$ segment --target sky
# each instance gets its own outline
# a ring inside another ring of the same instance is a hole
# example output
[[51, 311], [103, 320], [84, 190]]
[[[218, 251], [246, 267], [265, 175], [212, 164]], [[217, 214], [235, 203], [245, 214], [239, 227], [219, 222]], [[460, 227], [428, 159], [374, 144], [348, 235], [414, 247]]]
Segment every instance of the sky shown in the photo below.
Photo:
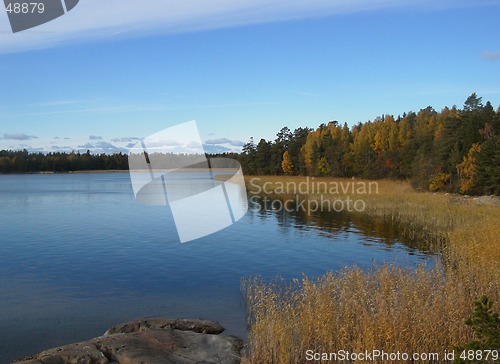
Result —
[[352, 125], [373, 119], [382, 114], [396, 115], [432, 106], [438, 111], [446, 106], [461, 105], [473, 91], [496, 108], [500, 106], [500, 0], [436, 0], [287, 0], [266, 1], [260, 0], [162, 0], [82, 0], [72, 11], [48, 23], [19, 33], [12, 33], [6, 13], [0, 9], [0, 149], [40, 151], [91, 151], [95, 153], [125, 152], [140, 139], [186, 121], [196, 120], [207, 152], [239, 151], [248, 138], [273, 140], [281, 128], [314, 127], [332, 120]]

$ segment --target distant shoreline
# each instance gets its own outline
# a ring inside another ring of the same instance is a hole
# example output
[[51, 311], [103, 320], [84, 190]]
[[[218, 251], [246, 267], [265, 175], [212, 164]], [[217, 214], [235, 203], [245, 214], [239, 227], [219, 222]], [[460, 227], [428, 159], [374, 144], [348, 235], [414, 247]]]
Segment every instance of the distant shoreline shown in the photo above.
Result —
[[[129, 170], [83, 170], [79, 171], [75, 171], [65, 172], [68, 173], [79, 173], [77, 174], [84, 173], [120, 173], [129, 172]], [[64, 173], [63, 171], [62, 173]]]
[[[18, 175], [41, 174], [74, 174], [97, 173], [127, 173], [131, 172], [127, 169], [125, 170], [88, 170], [66, 171], [47, 171], [25, 172], [0, 172], [0, 175]], [[202, 168], [184, 168], [175, 170], [177, 172], [197, 172], [206, 171], [206, 169]], [[210, 171], [215, 172], [233, 172], [236, 170], [233, 168], [211, 168]], [[150, 171], [146, 170], [138, 170], [134, 172], [142, 172], [146, 173]], [[154, 172], [163, 171], [161, 170], [154, 170]], [[162, 170], [165, 172], [174, 170]]]
[[47, 171], [25, 172], [0, 172], [0, 175], [18, 175], [39, 174], [72, 174], [93, 173], [118, 173], [129, 172], [129, 170], [83, 170], [79, 171]]

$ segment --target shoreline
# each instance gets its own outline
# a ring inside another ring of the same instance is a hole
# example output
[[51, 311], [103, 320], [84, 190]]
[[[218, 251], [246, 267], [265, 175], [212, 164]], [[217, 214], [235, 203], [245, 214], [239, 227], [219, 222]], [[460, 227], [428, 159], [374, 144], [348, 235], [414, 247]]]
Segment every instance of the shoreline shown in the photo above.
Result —
[[[26, 172], [0, 172], [0, 175], [30, 175], [37, 174], [35, 175], [62, 174], [74, 174], [97, 173], [128, 173], [131, 171], [128, 169], [124, 170], [86, 170], [64, 171], [48, 171]], [[172, 172], [174, 171], [178, 173], [193, 172], [202, 172], [207, 171], [207, 169], [201, 168], [182, 168], [184, 169], [164, 170], [164, 172]], [[222, 172], [233, 173], [237, 170], [233, 168], [212, 168], [208, 171], [215, 172]], [[146, 173], [151, 171], [148, 170], [137, 170], [133, 172], [141, 172]], [[155, 172], [162, 171], [160, 170], [152, 170]]]
[[[474, 340], [473, 330], [463, 322], [473, 315], [474, 304], [483, 294], [495, 303], [495, 311], [499, 306], [500, 298], [498, 284], [500, 275], [498, 243], [500, 208], [496, 196], [468, 197], [448, 193], [424, 192], [413, 189], [408, 181], [379, 180], [379, 193], [363, 195], [367, 210], [353, 213], [384, 225], [392, 226], [406, 237], [429, 244], [429, 250], [439, 249], [445, 273], [439, 270], [427, 271], [421, 267], [415, 270], [403, 269], [389, 265], [378, 266], [366, 273], [355, 267], [328, 273], [314, 280], [307, 277], [297, 278], [295, 286], [285, 286], [272, 281], [254, 279], [246, 281], [244, 287], [252, 322], [249, 335], [247, 364], [260, 363], [262, 358], [275, 357], [278, 362], [302, 362], [306, 352], [312, 347], [321, 347], [322, 351], [332, 353], [357, 345], [361, 348], [373, 347], [373, 342], [378, 342], [377, 349], [389, 352], [443, 352], [450, 347], [462, 347]], [[276, 178], [267, 176], [250, 186], [257, 192], [267, 183], [267, 192], [280, 189], [287, 177]], [[335, 200], [337, 194], [330, 195], [325, 184], [322, 190], [300, 194], [304, 199], [322, 203], [321, 196]], [[299, 183], [308, 180], [304, 177], [289, 177], [288, 182]], [[336, 323], [333, 325], [318, 325], [317, 317], [321, 317], [321, 322]], [[321, 181], [346, 181], [348, 180], [326, 178]], [[363, 320], [352, 319], [361, 316]], [[403, 331], [409, 335], [400, 336]]]
[[30, 175], [37, 174], [35, 175], [42, 174], [42, 175], [49, 174], [72, 174], [93, 173], [122, 173], [129, 172], [129, 170], [80, 170], [78, 171], [62, 171], [64, 172], [56, 171], [47, 171], [25, 172], [0, 172], [0, 175]]

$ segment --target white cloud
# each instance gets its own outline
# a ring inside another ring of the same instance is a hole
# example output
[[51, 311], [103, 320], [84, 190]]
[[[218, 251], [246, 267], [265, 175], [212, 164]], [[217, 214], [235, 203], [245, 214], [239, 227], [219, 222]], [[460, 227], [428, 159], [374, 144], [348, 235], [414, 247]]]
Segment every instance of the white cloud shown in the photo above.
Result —
[[218, 138], [216, 139], [210, 139], [205, 141], [206, 144], [228, 144], [232, 141], [226, 138]]
[[31, 147], [28, 149], [26, 149], [30, 152], [35, 153], [41, 153], [46, 152], [46, 149], [42, 147], [37, 147], [33, 148]]
[[90, 140], [102, 140], [102, 137], [101, 136], [91, 135], [89, 137]]
[[202, 148], [202, 144], [200, 142], [196, 141], [192, 141], [187, 144], [187, 148], [194, 149], [200, 149]]
[[232, 140], [225, 138], [217, 138], [215, 139], [210, 139], [205, 141], [205, 144], [212, 145], [224, 144], [228, 144], [232, 146], [240, 147], [244, 145], [245, 143], [241, 141], [237, 140]]
[[[135, 146], [139, 138], [134, 137], [128, 138], [117, 138], [111, 139], [112, 143], [98, 138], [93, 138], [88, 142], [84, 141], [76, 142], [73, 144], [62, 144], [62, 141], [70, 139], [66, 137], [53, 137], [52, 139], [44, 140], [24, 134], [5, 134], [4, 135], [17, 137], [19, 139], [9, 139], [17, 141], [26, 141], [36, 139], [38, 140], [31, 142], [37, 145], [27, 144], [21, 144], [0, 146], [0, 150], [3, 149], [20, 150], [24, 149], [35, 152], [60, 152], [69, 153], [73, 151], [77, 152], [84, 153], [88, 150], [94, 154], [101, 154], [128, 153], [129, 149]], [[152, 142], [148, 144], [150, 153], [155, 151], [177, 153], [185, 153], [188, 151], [200, 152], [202, 147], [206, 153], [215, 154], [229, 152], [240, 152], [243, 142], [226, 138], [213, 139], [208, 140], [201, 145], [196, 141], [182, 143], [172, 140], [163, 140], [156, 142]], [[131, 140], [131, 142], [125, 145], [127, 140]], [[28, 137], [33, 139], [25, 139]]]
[[[429, 0], [277, 0], [273, 1], [263, 0], [139, 0], [86, 0], [80, 2], [72, 11], [52, 21], [30, 30], [12, 34], [8, 22], [2, 22], [0, 29], [0, 52], [14, 52], [32, 49], [52, 47], [69, 42], [99, 40], [113, 38], [134, 37], [149, 34], [164, 34], [211, 29], [258, 23], [289, 20], [294, 19], [387, 8], [410, 6], [427, 6], [433, 3]], [[8, 20], [4, 11], [3, 16]], [[452, 4], [450, 0], [444, 2]]]
[[[69, 153], [75, 150], [73, 148], [69, 146], [61, 146], [55, 145], [51, 147], [52, 151], [56, 152], [60, 152]], [[46, 148], [38, 148], [41, 149], [44, 151], [46, 151]]]
[[95, 154], [100, 154], [104, 153], [105, 154], [124, 153], [128, 153], [128, 150], [124, 148], [118, 147], [108, 142], [104, 141], [98, 141], [94, 143], [87, 143], [83, 145], [79, 145], [76, 149], [81, 152], [85, 152], [87, 150]]
[[19, 141], [36, 139], [38, 137], [29, 135], [22, 133], [4, 133], [3, 135], [3, 139], [8, 140], [17, 140]]
[[230, 144], [231, 145], [237, 147], [241, 147], [245, 145], [246, 143], [242, 141], [236, 140], [232, 140]]
[[115, 138], [111, 139], [112, 142], [119, 143], [129, 143], [135, 141], [140, 140], [140, 138], [134, 137], [124, 137], [120, 138]]
[[210, 154], [214, 154], [230, 152], [234, 152], [235, 151], [227, 147], [221, 145], [205, 144], [204, 147], [205, 152]]
[[[94, 154], [101, 154], [128, 153], [128, 147], [124, 147], [119, 144], [114, 144], [104, 140], [94, 139], [87, 143], [83, 137], [80, 141], [68, 142], [63, 142], [63, 140], [68, 140], [71, 138], [66, 138], [58, 137], [46, 139], [41, 138], [31, 139], [20, 139], [25, 134], [19, 134], [17, 139], [10, 138], [11, 142], [4, 138], [0, 138], [4, 142], [0, 144], [0, 150], [6, 149], [15, 150], [20, 150], [25, 149], [29, 151], [40, 152], [60, 152], [69, 153], [73, 151], [84, 153], [89, 150]], [[16, 141], [20, 144], [9, 144]]]

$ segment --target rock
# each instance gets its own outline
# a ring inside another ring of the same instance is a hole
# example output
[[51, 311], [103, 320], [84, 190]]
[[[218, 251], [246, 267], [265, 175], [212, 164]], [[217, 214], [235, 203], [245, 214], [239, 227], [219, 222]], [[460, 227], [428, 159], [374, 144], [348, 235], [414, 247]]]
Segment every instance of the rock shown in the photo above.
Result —
[[216, 335], [221, 333], [224, 331], [224, 327], [218, 323], [206, 320], [175, 319], [155, 318], [150, 319], [145, 319], [137, 320], [115, 326], [107, 330], [104, 336], [106, 336], [118, 333], [127, 333], [140, 331], [148, 329], [161, 329], [170, 328], [185, 331], [192, 331], [198, 333], [214, 334]]
[[25, 364], [133, 364], [137, 363], [160, 364], [175, 363], [186, 364], [215, 363], [227, 364], [240, 363], [241, 340], [235, 337], [227, 336], [218, 336], [224, 329], [220, 324], [206, 320], [166, 319], [157, 318], [138, 320], [115, 326], [107, 331], [103, 336], [86, 341], [48, 350], [15, 362]]

